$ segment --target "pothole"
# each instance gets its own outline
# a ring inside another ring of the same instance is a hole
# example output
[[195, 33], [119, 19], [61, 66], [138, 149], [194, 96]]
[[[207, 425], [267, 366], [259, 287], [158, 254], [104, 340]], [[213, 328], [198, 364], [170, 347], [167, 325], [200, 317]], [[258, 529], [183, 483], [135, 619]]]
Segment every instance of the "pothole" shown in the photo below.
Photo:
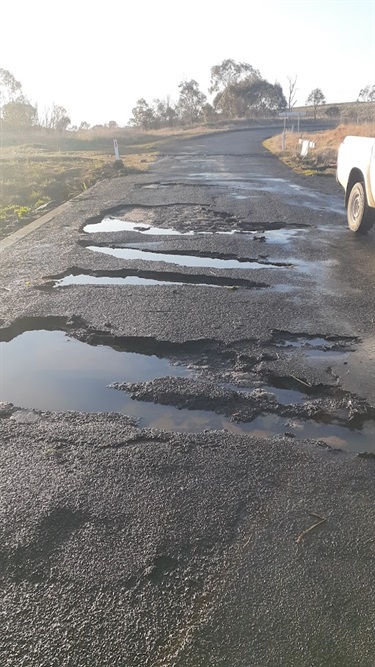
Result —
[[166, 235], [183, 236], [203, 233], [210, 234], [221, 232], [228, 234], [241, 233], [240, 221], [232, 214], [221, 211], [216, 211], [207, 206], [199, 205], [175, 204], [165, 204], [157, 206], [119, 206], [105, 210], [101, 214], [88, 219], [86, 223], [81, 229], [87, 233], [127, 231], [132, 232], [138, 232], [142, 234], [165, 236]]
[[141, 184], [140, 189], [153, 189], [151, 190], [160, 189], [164, 189], [174, 185], [173, 183], [169, 184], [157, 183], [150, 183], [152, 184], [148, 184], [142, 185]]
[[66, 275], [58, 276], [41, 287], [48, 287], [52, 286], [57, 288], [75, 285], [91, 285], [95, 286], [106, 285], [116, 285], [120, 286], [133, 285], [156, 286], [184, 286], [219, 287], [233, 289], [243, 288], [248, 289], [259, 289], [268, 287], [267, 283], [256, 282], [244, 279], [228, 279], [224, 277], [216, 276], [195, 275], [161, 272], [141, 272], [136, 275], [101, 275], [86, 273], [69, 273]]
[[316, 359], [325, 359], [339, 357], [346, 353], [353, 351], [355, 349], [353, 344], [359, 340], [355, 337], [339, 336], [328, 336], [300, 333], [291, 333], [279, 331], [274, 331], [272, 336], [274, 344], [278, 347], [283, 348], [287, 351], [292, 351], [301, 350], [307, 358]]
[[106, 217], [101, 222], [93, 224], [87, 224], [82, 230], [87, 233], [104, 233], [124, 231], [131, 232], [136, 232], [153, 236], [187, 236], [217, 234], [226, 235], [243, 234], [242, 230], [238, 229], [227, 231], [218, 230], [206, 231], [192, 230], [182, 231], [172, 228], [152, 226], [118, 218]]
[[287, 418], [273, 414], [261, 416], [246, 425], [252, 427], [251, 434], [261, 437], [270, 437], [276, 435], [286, 435], [303, 439], [313, 439], [332, 447], [354, 452], [369, 451], [375, 451], [374, 432], [374, 423], [369, 422], [360, 430], [350, 430], [345, 427], [333, 424], [320, 424], [312, 420], [304, 421], [297, 418]]
[[[110, 411], [127, 412], [127, 408], [133, 401], [128, 397], [105, 387], [118, 377], [126, 377], [129, 381], [150, 380], [158, 377], [173, 376], [178, 377], [190, 375], [189, 371], [181, 365], [174, 365], [165, 359], [151, 355], [129, 352], [120, 352], [103, 345], [92, 346], [68, 336], [62, 331], [37, 330], [25, 332], [8, 342], [0, 342], [1, 372], [0, 401], [7, 401], [23, 408], [58, 411], [73, 410], [93, 412], [102, 411]], [[143, 403], [140, 413], [146, 409]]]
[[[69, 274], [71, 275], [66, 276], [55, 282], [54, 287], [64, 287], [72, 285], [117, 285], [121, 286], [130, 285], [169, 285], [187, 284], [182, 282], [176, 282], [159, 279], [143, 278], [135, 276], [128, 276], [123, 278], [119, 277], [101, 276], [92, 276], [83, 274], [75, 275]], [[206, 286], [215, 286], [208, 283]]]
[[[139, 426], [181, 432], [199, 432], [205, 429], [219, 429], [262, 437], [285, 435], [302, 439], [311, 438], [333, 446], [355, 451], [375, 451], [374, 424], [374, 411], [361, 399], [352, 399], [348, 393], [334, 386], [326, 388], [325, 399], [316, 401], [313, 396], [323, 394], [320, 386], [311, 388], [300, 385], [297, 379], [269, 377], [268, 382], [258, 389], [228, 385], [223, 389], [212, 383], [210, 388], [205, 380], [198, 380], [194, 370], [187, 368], [187, 354], [215, 348], [215, 341], [193, 341], [177, 344], [149, 339], [117, 339], [109, 335], [82, 330], [78, 333], [92, 344], [83, 342], [59, 329], [22, 331], [20, 322], [2, 336], [8, 340], [0, 343], [1, 371], [0, 402], [15, 404], [21, 411], [5, 411], [1, 418], [12, 417], [17, 423], [30, 424], [44, 417], [32, 410], [51, 411], [119, 412], [138, 419]], [[174, 355], [174, 362], [165, 358], [166, 353]], [[223, 349], [222, 354], [230, 354], [230, 350]], [[112, 344], [102, 343], [108, 339]]]
[[306, 229], [300, 228], [282, 228], [284, 229], [265, 231], [264, 235], [266, 241], [272, 244], [284, 245], [289, 243], [293, 239], [297, 237], [306, 232]]
[[145, 251], [132, 248], [101, 246], [86, 246], [89, 250], [109, 255], [120, 259], [153, 262], [160, 262], [187, 267], [198, 267], [224, 269], [252, 269], [289, 268], [294, 265], [289, 263], [253, 260], [247, 259], [242, 260], [230, 258], [226, 259], [215, 257], [199, 255], [177, 254], [171, 254]]

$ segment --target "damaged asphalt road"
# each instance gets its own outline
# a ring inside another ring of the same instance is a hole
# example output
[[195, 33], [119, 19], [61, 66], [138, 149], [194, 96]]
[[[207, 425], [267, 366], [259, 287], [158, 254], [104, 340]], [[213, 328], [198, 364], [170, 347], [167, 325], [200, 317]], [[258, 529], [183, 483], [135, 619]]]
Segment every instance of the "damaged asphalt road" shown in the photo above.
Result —
[[346, 230], [342, 191], [332, 178], [296, 176], [260, 145], [268, 131], [259, 129], [198, 138], [173, 144], [147, 174], [104, 181], [77, 198], [52, 220], [15, 243], [0, 243], [0, 318], [1, 612], [0, 663], [12, 667], [76, 666], [235, 667], [282, 665], [289, 667], [372, 667], [374, 663], [374, 537], [373, 532], [375, 431], [374, 234], [358, 238]]

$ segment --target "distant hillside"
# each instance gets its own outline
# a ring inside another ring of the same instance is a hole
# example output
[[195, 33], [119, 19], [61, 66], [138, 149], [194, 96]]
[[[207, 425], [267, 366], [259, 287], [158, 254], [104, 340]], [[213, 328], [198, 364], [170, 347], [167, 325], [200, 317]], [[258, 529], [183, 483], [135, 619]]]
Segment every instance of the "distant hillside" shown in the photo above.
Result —
[[[331, 103], [317, 106], [317, 117], [321, 119], [325, 119], [329, 118], [333, 120], [337, 120], [338, 123], [354, 123], [375, 122], [375, 102], [350, 102], [346, 103]], [[299, 107], [294, 107], [293, 111], [297, 111], [306, 113], [306, 117], [314, 117], [314, 111], [313, 106], [301, 106]]]

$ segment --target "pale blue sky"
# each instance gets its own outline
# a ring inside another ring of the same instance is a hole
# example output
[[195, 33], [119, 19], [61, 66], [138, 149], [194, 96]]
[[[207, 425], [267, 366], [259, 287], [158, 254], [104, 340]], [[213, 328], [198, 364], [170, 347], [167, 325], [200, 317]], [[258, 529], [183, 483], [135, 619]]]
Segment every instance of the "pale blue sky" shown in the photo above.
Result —
[[100, 4], [86, 0], [66, 0], [62, 3], [53, 3], [49, 0], [0, 0], [0, 67], [10, 70], [23, 85], [25, 94], [42, 109], [54, 102], [66, 107], [74, 123], [85, 120], [92, 124], [115, 120], [122, 125], [126, 123], [138, 98], [145, 97], [147, 101], [170, 94], [174, 101], [178, 96], [178, 83], [184, 79], [196, 79], [205, 93], [209, 85], [210, 68], [226, 58], [248, 62], [273, 84], [278, 79], [287, 95], [287, 75], [297, 75], [297, 102], [302, 105], [313, 88], [321, 88], [328, 102], [354, 101], [363, 86], [375, 84], [375, 0], [234, 0], [223, 2], [216, 0], [190, 0], [186, 2], [167, 0], [108, 0]]

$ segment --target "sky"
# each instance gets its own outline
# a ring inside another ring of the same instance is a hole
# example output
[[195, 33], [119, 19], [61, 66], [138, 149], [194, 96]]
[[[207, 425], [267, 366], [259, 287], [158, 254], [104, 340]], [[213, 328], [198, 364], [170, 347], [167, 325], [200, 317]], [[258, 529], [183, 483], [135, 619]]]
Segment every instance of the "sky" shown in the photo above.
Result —
[[73, 124], [85, 121], [92, 125], [115, 121], [120, 125], [127, 124], [138, 99], [144, 97], [148, 102], [169, 96], [177, 102], [179, 82], [195, 78], [202, 91], [208, 94], [211, 67], [228, 58], [251, 64], [270, 83], [279, 82], [288, 97], [288, 77], [297, 77], [297, 104], [303, 105], [313, 88], [320, 88], [329, 103], [355, 101], [362, 87], [375, 84], [375, 0], [220, 0], [190, 0], [184, 3], [173, 0], [109, 0], [100, 3], [93, 0], [68, 0], [58, 3], [47, 0], [0, 0], [0, 68], [9, 70], [22, 84], [24, 93], [33, 104], [37, 103], [40, 113], [54, 103], [66, 107]]

